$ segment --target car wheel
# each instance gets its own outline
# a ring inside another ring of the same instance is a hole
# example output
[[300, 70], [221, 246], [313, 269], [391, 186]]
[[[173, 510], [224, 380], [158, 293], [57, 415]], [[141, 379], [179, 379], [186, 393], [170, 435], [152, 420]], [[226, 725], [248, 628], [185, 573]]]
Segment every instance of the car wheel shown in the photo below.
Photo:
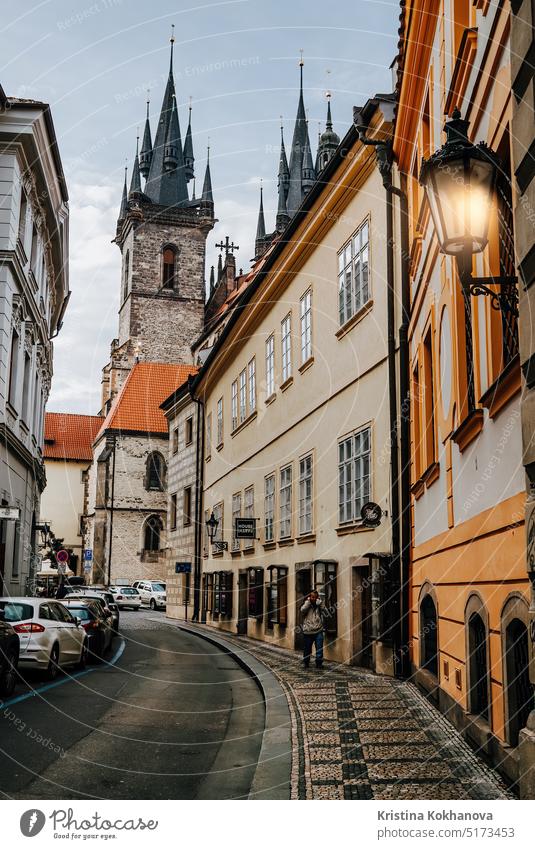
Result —
[[84, 640], [82, 647], [79, 661], [77, 665], [79, 669], [83, 669], [87, 666], [88, 658], [88, 644], [87, 640]]
[[47, 676], [50, 680], [54, 680], [57, 676], [59, 669], [59, 647], [57, 643], [53, 645], [50, 655], [49, 663], [47, 669]]
[[15, 651], [12, 651], [5, 654], [5, 667], [0, 676], [0, 695], [5, 696], [10, 696], [13, 692], [16, 684], [17, 672], [16, 668], [17, 664], [17, 655]]
[[156, 609], [156, 603], [154, 599], [151, 599], [150, 602], [150, 609], [153, 611], [157, 610]]

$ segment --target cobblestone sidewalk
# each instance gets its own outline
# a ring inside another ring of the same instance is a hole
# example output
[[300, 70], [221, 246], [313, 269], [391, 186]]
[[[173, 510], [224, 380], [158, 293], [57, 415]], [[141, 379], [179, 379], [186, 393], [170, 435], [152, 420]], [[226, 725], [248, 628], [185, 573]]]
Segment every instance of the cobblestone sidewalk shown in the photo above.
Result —
[[219, 633], [225, 640], [245, 649], [271, 669], [278, 678], [287, 694], [292, 718], [292, 799], [441, 799], [502, 799], [513, 798], [498, 775], [477, 756], [454, 728], [419, 692], [414, 685], [354, 668], [326, 662], [322, 670], [303, 670], [297, 653], [264, 645], [255, 640]]

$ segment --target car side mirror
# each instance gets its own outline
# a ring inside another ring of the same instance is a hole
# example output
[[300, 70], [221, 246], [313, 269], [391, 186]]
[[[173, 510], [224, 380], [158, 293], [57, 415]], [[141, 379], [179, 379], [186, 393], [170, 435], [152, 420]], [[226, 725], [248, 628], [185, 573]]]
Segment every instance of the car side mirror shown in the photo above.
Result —
[[79, 628], [82, 623], [82, 621], [79, 617], [75, 617], [75, 623], [77, 628]]

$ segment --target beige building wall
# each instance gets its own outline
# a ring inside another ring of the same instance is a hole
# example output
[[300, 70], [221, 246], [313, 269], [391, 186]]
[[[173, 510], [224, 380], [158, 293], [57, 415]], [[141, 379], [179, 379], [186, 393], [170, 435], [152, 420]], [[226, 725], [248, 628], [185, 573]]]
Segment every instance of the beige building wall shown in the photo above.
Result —
[[86, 461], [75, 461], [46, 459], [45, 466], [47, 484], [41, 498], [41, 521], [49, 523], [50, 527], [56, 538], [64, 538], [64, 548], [71, 549], [78, 557], [80, 566], [82, 551], [82, 537], [80, 531], [80, 521], [84, 511], [84, 485], [83, 476], [90, 464]]

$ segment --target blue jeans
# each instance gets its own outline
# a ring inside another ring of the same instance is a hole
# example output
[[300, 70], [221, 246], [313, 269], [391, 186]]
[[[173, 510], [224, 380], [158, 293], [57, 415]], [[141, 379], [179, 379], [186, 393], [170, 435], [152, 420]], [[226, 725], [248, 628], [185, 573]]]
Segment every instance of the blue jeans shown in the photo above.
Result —
[[324, 640], [323, 631], [312, 634], [303, 633], [304, 645], [303, 658], [305, 666], [308, 666], [310, 662], [312, 651], [312, 647], [315, 646], [315, 651], [316, 655], [315, 660], [317, 667], [321, 667], [323, 663], [323, 644]]

